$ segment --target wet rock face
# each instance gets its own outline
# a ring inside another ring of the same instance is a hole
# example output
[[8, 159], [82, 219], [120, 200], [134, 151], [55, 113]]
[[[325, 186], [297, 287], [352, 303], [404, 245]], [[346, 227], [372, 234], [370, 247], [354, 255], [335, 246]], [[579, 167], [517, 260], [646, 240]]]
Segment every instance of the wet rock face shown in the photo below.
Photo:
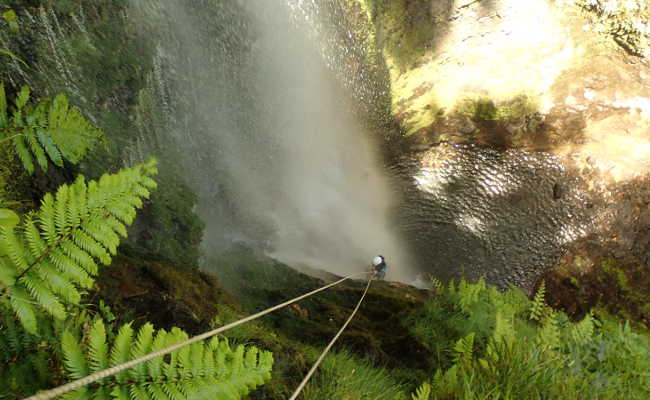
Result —
[[475, 279], [484, 275], [489, 282], [502, 286], [513, 285], [528, 288], [536, 276], [557, 261], [564, 246], [583, 236], [591, 230], [595, 210], [582, 190], [581, 181], [561, 164], [558, 158], [547, 154], [510, 150], [503, 152], [476, 146], [442, 145], [420, 153], [413, 159], [402, 158], [391, 170], [400, 181], [403, 199], [397, 214], [396, 220], [419, 259], [418, 264], [420, 271], [445, 278], [461, 275]]

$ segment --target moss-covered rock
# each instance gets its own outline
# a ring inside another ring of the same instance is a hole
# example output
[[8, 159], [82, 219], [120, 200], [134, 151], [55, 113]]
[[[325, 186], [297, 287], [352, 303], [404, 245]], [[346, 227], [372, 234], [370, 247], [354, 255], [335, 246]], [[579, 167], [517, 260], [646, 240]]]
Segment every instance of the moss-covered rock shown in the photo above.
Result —
[[142, 254], [126, 249], [122, 253], [131, 255], [117, 255], [111, 266], [103, 269], [90, 298], [95, 302], [101, 299], [110, 307], [121, 323], [132, 321], [137, 323], [152, 322], [156, 328], [169, 329], [174, 326], [180, 327], [190, 333], [197, 334], [209, 329], [214, 318], [219, 315], [219, 305], [241, 310], [236, 301], [221, 288], [216, 278], [208, 274], [198, 271], [194, 267], [181, 264], [176, 264], [149, 254]]
[[621, 319], [628, 319], [646, 327], [650, 327], [650, 277], [648, 273], [650, 262], [650, 213], [648, 209], [649, 187], [647, 178], [640, 178], [629, 182], [609, 185], [605, 190], [609, 195], [600, 206], [607, 222], [606, 228], [600, 234], [595, 234], [571, 244], [556, 266], [539, 280], [546, 282], [548, 302], [553, 306], [562, 309], [574, 318], [580, 318], [592, 308], [597, 307]]

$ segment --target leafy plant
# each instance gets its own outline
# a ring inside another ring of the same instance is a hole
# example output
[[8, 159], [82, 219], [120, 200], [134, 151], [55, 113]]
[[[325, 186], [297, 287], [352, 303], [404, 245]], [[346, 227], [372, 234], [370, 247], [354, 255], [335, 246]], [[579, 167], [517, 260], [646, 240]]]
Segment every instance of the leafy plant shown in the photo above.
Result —
[[19, 396], [9, 396], [14, 391], [20, 393], [33, 387], [46, 387], [52, 384], [52, 376], [50, 372], [54, 363], [52, 359], [52, 348], [48, 345], [48, 341], [54, 340], [53, 332], [49, 329], [45, 330], [38, 336], [26, 332], [20, 323], [10, 314], [0, 314], [0, 383], [0, 399], [6, 397], [15, 398]]
[[12, 211], [8, 209], [1, 209], [0, 207], [0, 226], [3, 227], [7, 228], [11, 228], [19, 223], [20, 219], [17, 214], [16, 214]]
[[[238, 346], [233, 350], [226, 339], [214, 337], [209, 341], [196, 343], [174, 352], [168, 357], [159, 357], [107, 378], [89, 387], [85, 387], [70, 394], [66, 398], [121, 399], [212, 399], [235, 400], [269, 379], [273, 360], [272, 354], [253, 347]], [[70, 379], [79, 379], [89, 374], [162, 349], [188, 339], [187, 333], [175, 327], [169, 332], [162, 330], [155, 331], [151, 324], [144, 324], [136, 334], [130, 324], [121, 327], [113, 342], [109, 347], [107, 331], [102, 320], [96, 320], [86, 335], [80, 340], [71, 331], [63, 331], [62, 342], [65, 368]]]
[[[439, 367], [433, 377], [430, 397], [436, 399], [460, 398], [465, 399], [485, 399], [548, 398], [581, 399], [588, 393], [589, 398], [602, 399], [618, 398], [643, 399], [650, 397], [650, 339], [632, 331], [628, 324], [622, 325], [608, 320], [602, 325], [590, 314], [578, 323], [572, 323], [563, 313], [552, 310], [544, 301], [545, 286], [540, 287], [532, 302], [516, 289], [501, 292], [481, 281], [474, 284], [462, 281], [451, 283], [426, 304], [423, 312], [412, 324], [414, 332], [427, 345], [433, 347], [433, 340], [445, 345], [438, 351], [453, 357], [439, 357]], [[424, 395], [417, 391], [412, 397], [419, 400]]]
[[2, 15], [3, 19], [7, 22], [8, 25], [10, 30], [15, 33], [19, 31], [19, 26], [17, 16], [15, 12], [16, 11], [9, 9], [11, 10], [5, 11]]
[[320, 371], [305, 388], [302, 399], [307, 400], [335, 399], [354, 400], [406, 400], [403, 386], [385, 370], [375, 367], [370, 360], [357, 358], [347, 351], [341, 351], [327, 356], [320, 367]]
[[0, 47], [0, 54], [3, 55], [7, 56], [23, 64], [23, 65], [27, 66], [27, 63], [22, 59], [10, 51], [6, 49], [1, 49]]
[[130, 224], [135, 217], [136, 209], [142, 207], [142, 198], [149, 198], [149, 189], [155, 188], [157, 184], [149, 177], [156, 173], [156, 161], [152, 160], [147, 163], [123, 170], [113, 175], [105, 174], [97, 181], [85, 182], [82, 175], [71, 185], [62, 185], [54, 196], [48, 194], [43, 198], [39, 211], [26, 215], [18, 230], [14, 227], [0, 227], [0, 263], [0, 282], [3, 286], [3, 301], [8, 303], [27, 330], [32, 333], [36, 333], [37, 327], [35, 310], [37, 306], [56, 318], [61, 319], [67, 315], [64, 303], [78, 304], [80, 297], [79, 290], [89, 288], [98, 272], [97, 259], [101, 264], [109, 265], [120, 241], [119, 236], [126, 236], [125, 224]]
[[75, 107], [71, 107], [67, 98], [62, 94], [57, 95], [54, 100], [46, 99], [42, 100], [36, 104], [30, 104], [30, 91], [28, 87], [23, 87], [14, 100], [14, 106], [9, 114], [8, 103], [3, 83], [0, 85], [0, 143], [11, 142], [25, 169], [32, 174], [35, 170], [34, 158], [39, 166], [45, 171], [48, 167], [48, 159], [58, 166], [63, 166], [63, 161], [67, 160], [72, 163], [77, 163], [97, 141], [102, 138], [102, 133], [83, 117]]
[[421, 386], [417, 388], [415, 393], [411, 395], [412, 399], [413, 400], [429, 400], [431, 393], [431, 386], [430, 384], [425, 382]]

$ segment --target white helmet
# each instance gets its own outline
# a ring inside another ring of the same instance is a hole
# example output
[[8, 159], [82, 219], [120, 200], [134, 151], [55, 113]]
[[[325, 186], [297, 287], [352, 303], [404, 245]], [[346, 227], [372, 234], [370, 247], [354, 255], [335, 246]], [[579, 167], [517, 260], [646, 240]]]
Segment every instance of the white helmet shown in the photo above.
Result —
[[383, 262], [383, 260], [382, 256], [378, 256], [374, 257], [372, 262], [375, 267], [379, 265]]

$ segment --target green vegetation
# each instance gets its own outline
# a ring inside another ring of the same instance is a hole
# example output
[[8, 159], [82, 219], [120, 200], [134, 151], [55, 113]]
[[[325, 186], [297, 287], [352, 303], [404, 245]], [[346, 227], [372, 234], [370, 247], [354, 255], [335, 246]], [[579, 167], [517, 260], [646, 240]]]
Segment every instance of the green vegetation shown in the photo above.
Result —
[[[24, 84], [32, 87], [36, 98], [56, 98], [63, 95], [82, 112], [83, 116], [103, 131], [104, 145], [89, 150], [81, 163], [66, 166], [65, 170], [36, 170], [36, 179], [31, 180], [19, 172], [13, 164], [23, 162], [11, 144], [0, 145], [0, 198], [4, 201], [0, 206], [27, 212], [44, 195], [80, 172], [93, 180], [108, 170], [114, 171], [125, 165], [145, 161], [145, 154], [153, 154], [160, 160], [158, 182], [161, 189], [153, 194], [154, 199], [144, 207], [141, 219], [148, 223], [137, 223], [126, 242], [150, 253], [161, 255], [175, 262], [198, 265], [198, 247], [204, 226], [194, 212], [196, 196], [179, 173], [180, 157], [175, 144], [165, 130], [170, 130], [169, 122], [163, 112], [163, 103], [169, 93], [159, 94], [154, 67], [155, 41], [141, 36], [147, 28], [133, 23], [129, 2], [109, 0], [75, 1], [41, 1], [9, 0], [0, 5], [0, 13], [11, 12], [19, 26], [18, 30], [11, 29], [8, 21], [0, 16], [0, 38], [5, 49], [26, 62], [27, 66], [0, 55], [6, 62], [0, 63], [0, 81], [5, 81], [8, 97], [15, 98]], [[144, 107], [147, 114], [145, 119], [142, 114]], [[38, 154], [30, 153], [32, 159]]]
[[[608, 320], [602, 321], [590, 314], [579, 323], [572, 323], [564, 314], [551, 309], [544, 302], [543, 286], [531, 302], [520, 291], [513, 289], [502, 292], [481, 282], [472, 284], [462, 281], [444, 286], [440, 285], [435, 297], [427, 303], [423, 312], [414, 319], [414, 329], [423, 342], [436, 351], [440, 365], [431, 382], [431, 396], [420, 395], [419, 400], [456, 398], [469, 399], [500, 398], [548, 398], [581, 399], [588, 393], [588, 398], [601, 399], [625, 398], [630, 399], [646, 399], [650, 394], [650, 339], [633, 331], [628, 324], [622, 325]], [[426, 384], [420, 391], [427, 391]]]
[[197, 201], [197, 196], [179, 176], [169, 169], [172, 167], [168, 165], [163, 167], [162, 172], [166, 184], [152, 194], [152, 201], [149, 207], [143, 212], [143, 217], [148, 223], [146, 234], [137, 243], [152, 253], [180, 263], [197, 266], [199, 257], [199, 247], [202, 237], [205, 224], [193, 211]]
[[391, 376], [391, 372], [376, 367], [372, 361], [358, 358], [348, 351], [339, 351], [339, 352], [328, 355], [319, 367], [319, 371], [305, 388], [303, 394], [305, 400], [337, 399], [346, 400], [406, 400], [405, 387], [398, 380]]
[[33, 157], [44, 172], [48, 170], [48, 158], [59, 167], [63, 167], [63, 161], [67, 160], [72, 163], [78, 163], [102, 136], [101, 131], [93, 127], [81, 114], [76, 108], [70, 106], [67, 98], [63, 95], [59, 95], [53, 100], [45, 99], [34, 105], [28, 103], [30, 98], [30, 89], [24, 85], [14, 100], [14, 106], [10, 116], [8, 112], [8, 104], [3, 83], [0, 83], [0, 145], [11, 141], [26, 170], [31, 174], [35, 171]]
[[[258, 351], [255, 347], [238, 346], [233, 351], [227, 340], [214, 337], [209, 341], [196, 343], [174, 352], [168, 357], [159, 357], [103, 380], [98, 384], [80, 389], [69, 395], [73, 398], [128, 399], [166, 399], [170, 398], [236, 400], [270, 378], [270, 372], [273, 361], [271, 353]], [[62, 336], [62, 348], [67, 375], [72, 379], [83, 378], [89, 374], [165, 348], [188, 339], [187, 334], [176, 327], [170, 331], [160, 330], [156, 331], [151, 324], [144, 324], [135, 335], [130, 323], [121, 327], [109, 350], [106, 327], [101, 320], [96, 320], [81, 342], [72, 332], [65, 330]]]
[[20, 58], [11, 52], [5, 49], [1, 49], [0, 47], [0, 55], [4, 55], [8, 57], [21, 63], [26, 66], [27, 64]]
[[[113, 324], [118, 318], [101, 299], [95, 313], [86, 304], [88, 292], [94, 288], [99, 263], [109, 266], [122, 238], [127, 236], [126, 225], [133, 224], [137, 208], [142, 208], [156, 184], [151, 177], [157, 173], [156, 160], [147, 162], [89, 182], [80, 174], [72, 184], [61, 184], [54, 195], [46, 193], [38, 210], [28, 212], [21, 218], [11, 210], [0, 209], [0, 360], [0, 398], [21, 398], [62, 383], [66, 379], [75, 379], [187, 339], [187, 334], [177, 328], [155, 330], [151, 324], [144, 323], [135, 337], [129, 322], [118, 330]], [[136, 398], [141, 399], [204, 398], [239, 399], [269, 378], [273, 361], [271, 353], [241, 345], [233, 349], [226, 340], [215, 338], [207, 343], [199, 343], [147, 363], [69, 394], [65, 398]], [[100, 134], [76, 109], [70, 108], [66, 97], [60, 94], [52, 101], [44, 100], [34, 106], [28, 104], [30, 93], [26, 86], [19, 92], [9, 116], [4, 87], [0, 86], [0, 130], [6, 143], [13, 142], [15, 147], [1, 150], [8, 156], [0, 174], [3, 205], [13, 203], [6, 200], [8, 179], [19, 167], [15, 155], [30, 173], [34, 172], [33, 156], [43, 171], [47, 170], [48, 157], [55, 165], [63, 167], [63, 159], [78, 163]]]
[[[0, 390], [0, 398], [23, 397], [59, 383], [65, 378], [75, 379], [187, 339], [187, 335], [179, 329], [154, 331], [152, 324], [144, 324], [135, 337], [130, 324], [123, 325], [115, 335], [111, 321], [116, 319], [110, 308], [100, 302], [98, 311], [92, 319], [81, 300], [86, 290], [90, 289], [98, 272], [97, 261], [107, 266], [116, 252], [120, 236], [126, 236], [125, 224], [133, 223], [136, 212], [156, 184], [150, 177], [156, 173], [156, 161], [148, 162], [86, 184], [82, 175], [71, 185], [62, 185], [55, 195], [46, 195], [39, 210], [24, 217], [22, 223], [16, 227], [15, 221], [0, 228], [0, 332], [3, 363], [0, 372], [4, 384]], [[172, 396], [176, 398], [211, 398], [238, 399], [269, 378], [273, 360], [271, 354], [252, 347], [239, 346], [233, 350], [225, 340], [215, 338], [207, 343], [199, 343], [182, 349], [165, 358], [158, 358], [71, 394], [68, 398], [119, 398], [162, 399]], [[104, 325], [103, 318], [110, 322], [108, 326]]]
[[467, 98], [459, 102], [458, 111], [476, 121], [506, 121], [524, 118], [537, 112], [538, 106], [534, 100], [524, 94], [516, 97], [509, 101], [499, 102], [495, 103], [492, 99], [479, 97], [480, 98]]
[[92, 286], [92, 277], [98, 273], [97, 258], [103, 265], [109, 265], [119, 243], [119, 235], [126, 236], [125, 224], [131, 224], [138, 208], [142, 206], [142, 198], [149, 198], [149, 189], [155, 188], [156, 184], [150, 177], [156, 172], [154, 159], [148, 163], [124, 170], [114, 175], [104, 175], [98, 182], [92, 181], [87, 184], [81, 175], [74, 184], [61, 186], [54, 197], [49, 194], [44, 197], [39, 211], [26, 215], [19, 229], [3, 227], [0, 232], [0, 280], [3, 285], [2, 294], [10, 298], [9, 306], [16, 314], [27, 331], [34, 334], [38, 331], [35, 304], [57, 319], [64, 319], [67, 314], [64, 303], [78, 304], [82, 295], [77, 291]]
[[374, 44], [382, 47], [388, 59], [389, 68], [396, 68], [402, 73], [412, 66], [421, 57], [425, 54], [427, 49], [432, 43], [435, 38], [435, 33], [436, 24], [432, 24], [432, 5], [426, 0], [418, 0], [414, 1], [398, 0], [388, 2], [373, 0], [358, 0], [364, 10], [368, 14], [369, 20], [375, 27], [379, 27], [379, 31], [372, 36], [381, 37], [381, 42]]

